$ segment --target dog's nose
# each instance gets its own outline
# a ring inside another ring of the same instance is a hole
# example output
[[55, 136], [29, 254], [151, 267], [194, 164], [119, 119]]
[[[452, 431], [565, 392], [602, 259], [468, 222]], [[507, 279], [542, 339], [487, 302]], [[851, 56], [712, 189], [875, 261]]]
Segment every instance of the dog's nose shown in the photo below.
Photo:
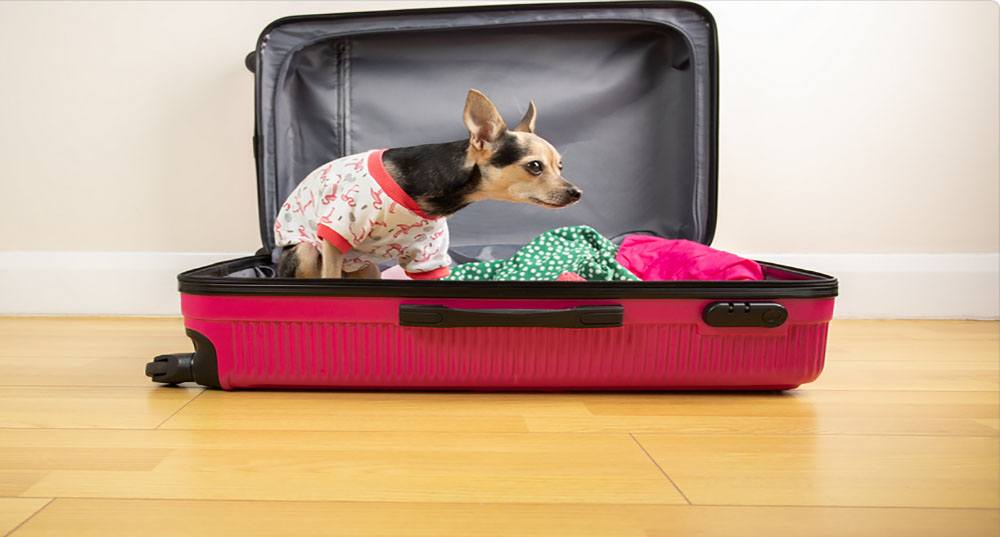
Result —
[[580, 199], [582, 195], [582, 191], [575, 187], [572, 187], [567, 190], [567, 194], [571, 199], [575, 201]]

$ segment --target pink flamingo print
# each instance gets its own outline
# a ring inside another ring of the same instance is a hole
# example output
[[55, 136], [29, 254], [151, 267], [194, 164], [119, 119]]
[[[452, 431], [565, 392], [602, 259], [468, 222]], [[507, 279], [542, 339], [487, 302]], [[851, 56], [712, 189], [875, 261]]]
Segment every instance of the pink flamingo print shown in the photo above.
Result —
[[314, 194], [311, 190], [309, 193], [310, 201], [301, 207], [301, 211], [299, 212], [304, 212], [307, 208], [314, 205], [315, 203], [315, 196]]
[[329, 194], [324, 195], [320, 202], [324, 205], [328, 205], [337, 198], [338, 184], [334, 184]]
[[427, 251], [429, 247], [425, 247], [422, 251], [422, 255], [416, 260], [419, 262], [423, 262], [427, 261], [431, 259], [440, 253], [440, 248], [430, 252]]
[[328, 175], [332, 167], [332, 163], [330, 163], [323, 167], [320, 172], [320, 179], [325, 181], [328, 177]]
[[341, 195], [341, 199], [346, 202], [352, 208], [356, 207], [357, 202], [355, 198], [352, 194], [356, 194], [358, 190], [357, 184], [355, 185]]
[[387, 256], [398, 257], [402, 255], [404, 250], [403, 246], [399, 243], [392, 243], [388, 245], [385, 253]]
[[356, 233], [353, 228], [353, 224], [349, 226], [349, 228], [351, 233], [355, 244], [360, 244], [364, 240], [366, 236], [366, 232], [362, 229], [360, 234]]
[[412, 229], [417, 228], [424, 226], [428, 223], [426, 219], [422, 219], [420, 222], [411, 225], [401, 224], [397, 225], [397, 231], [393, 234], [393, 238], [398, 238], [402, 235], [409, 233]]
[[372, 203], [373, 208], [380, 211], [384, 203], [381, 197], [382, 191], [371, 187], [370, 191], [373, 199], [373, 205]]

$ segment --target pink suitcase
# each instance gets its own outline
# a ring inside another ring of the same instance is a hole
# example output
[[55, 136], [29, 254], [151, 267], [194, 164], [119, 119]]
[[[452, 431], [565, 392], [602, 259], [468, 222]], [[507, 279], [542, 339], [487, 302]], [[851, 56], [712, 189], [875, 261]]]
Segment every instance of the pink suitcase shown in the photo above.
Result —
[[[256, 80], [256, 129], [254, 140], [263, 249], [251, 256], [188, 271], [179, 276], [182, 313], [196, 352], [157, 356], [145, 373], [160, 383], [193, 382], [221, 388], [543, 390], [785, 390], [816, 379], [821, 371], [838, 282], [827, 275], [762, 262], [766, 280], [745, 282], [526, 282], [294, 280], [273, 277], [273, 223], [280, 204], [302, 178], [324, 161], [369, 149], [462, 139], [461, 107], [470, 86], [486, 91], [506, 116], [515, 117], [533, 98], [539, 107], [538, 131], [562, 151], [567, 175], [587, 193], [579, 204], [562, 211], [488, 202], [471, 205], [451, 219], [453, 257], [458, 261], [503, 257], [541, 232], [561, 226], [588, 224], [610, 237], [639, 232], [710, 243], [716, 224], [718, 80], [715, 22], [703, 7], [678, 2], [605, 3], [456, 8], [292, 17], [269, 24], [246, 62]], [[739, 218], [769, 218], [750, 211]]]

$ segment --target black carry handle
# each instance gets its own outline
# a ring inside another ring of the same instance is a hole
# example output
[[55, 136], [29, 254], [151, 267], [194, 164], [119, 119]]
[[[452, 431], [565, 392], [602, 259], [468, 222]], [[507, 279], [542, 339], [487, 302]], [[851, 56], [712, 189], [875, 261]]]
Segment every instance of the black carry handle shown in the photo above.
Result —
[[441, 328], [462, 327], [536, 327], [559, 328], [606, 328], [623, 326], [623, 307], [619, 305], [586, 306], [562, 309], [461, 309], [435, 305], [424, 305], [402, 304], [399, 308], [399, 325], [404, 326]]

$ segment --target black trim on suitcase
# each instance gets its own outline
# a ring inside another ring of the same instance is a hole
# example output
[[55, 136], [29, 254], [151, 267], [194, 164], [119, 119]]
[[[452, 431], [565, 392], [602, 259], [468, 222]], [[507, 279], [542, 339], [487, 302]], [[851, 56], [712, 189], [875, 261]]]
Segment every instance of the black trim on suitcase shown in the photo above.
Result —
[[770, 263], [760, 263], [764, 268], [784, 272], [800, 279], [749, 281], [670, 281], [648, 282], [611, 281], [603, 282], [519, 281], [439, 281], [318, 279], [258, 278], [233, 278], [226, 275], [245, 269], [270, 264], [270, 255], [260, 255], [222, 262], [185, 272], [178, 276], [180, 293], [200, 295], [277, 296], [339, 296], [427, 298], [592, 299], [726, 299], [730, 300], [808, 298], [832, 298], [838, 295], [838, 284], [835, 278], [818, 273]]

